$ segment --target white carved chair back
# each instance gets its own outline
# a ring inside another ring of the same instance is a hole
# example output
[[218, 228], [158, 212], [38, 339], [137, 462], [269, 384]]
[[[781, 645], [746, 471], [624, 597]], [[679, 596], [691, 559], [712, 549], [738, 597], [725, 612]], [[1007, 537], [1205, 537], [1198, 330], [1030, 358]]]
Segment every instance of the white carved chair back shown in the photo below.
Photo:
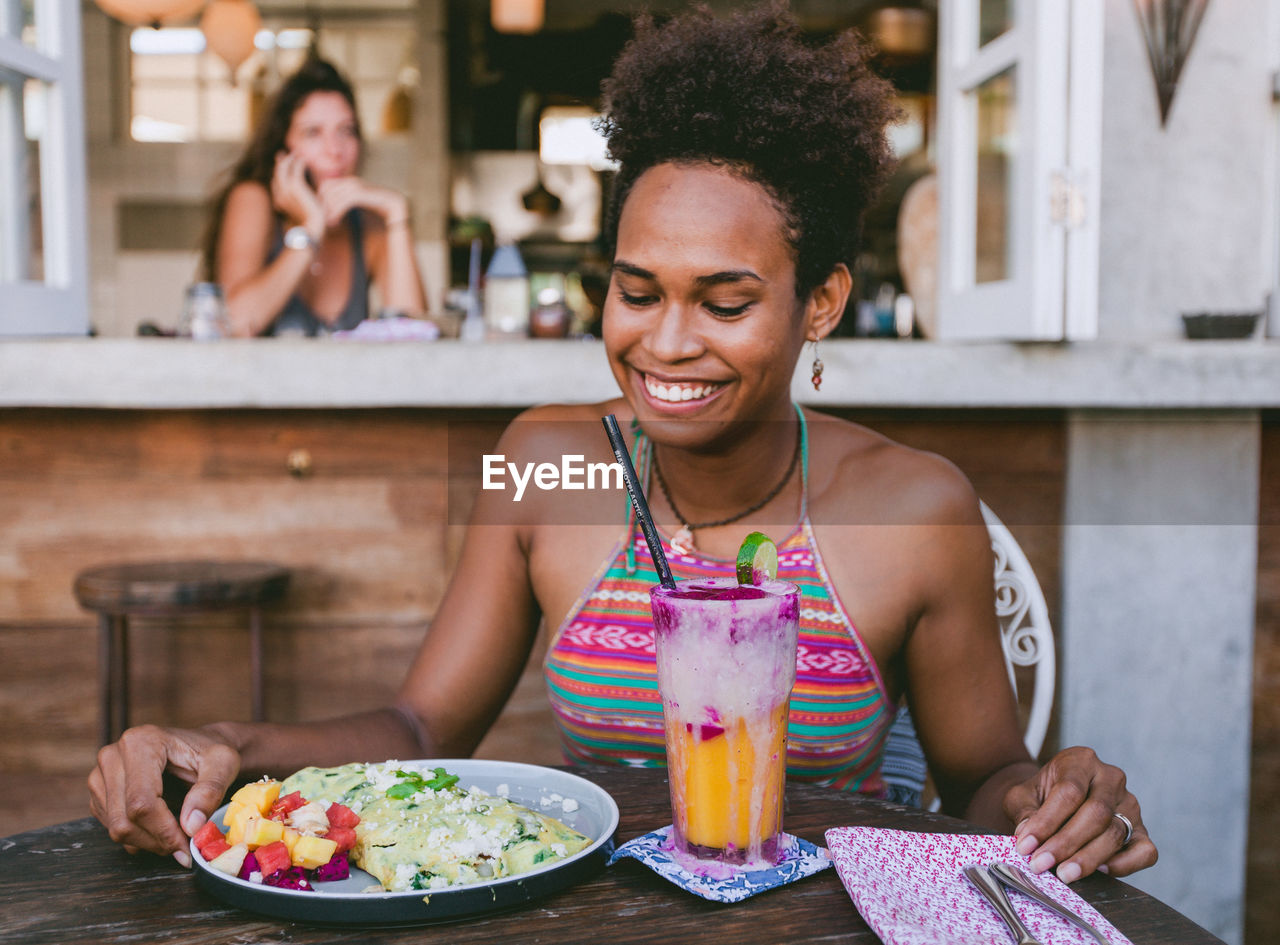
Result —
[[1033, 758], [1038, 757], [1047, 731], [1054, 698], [1056, 665], [1054, 641], [1045, 599], [1039, 583], [1023, 551], [1009, 530], [986, 504], [982, 502], [981, 511], [990, 535], [994, 559], [994, 574], [997, 618], [1011, 686], [1018, 694], [1015, 667], [1034, 667], [1033, 687], [1029, 713], [1024, 730], [1024, 743]]

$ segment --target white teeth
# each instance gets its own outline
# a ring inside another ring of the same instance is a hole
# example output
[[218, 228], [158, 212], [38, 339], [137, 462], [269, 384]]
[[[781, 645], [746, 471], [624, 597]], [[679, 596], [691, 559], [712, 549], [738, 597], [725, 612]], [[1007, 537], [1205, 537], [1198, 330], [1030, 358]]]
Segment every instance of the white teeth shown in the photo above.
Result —
[[668, 402], [681, 402], [701, 399], [711, 394], [717, 389], [717, 385], [681, 386], [677, 384], [667, 385], [660, 384], [646, 376], [645, 384], [649, 393], [657, 399]]

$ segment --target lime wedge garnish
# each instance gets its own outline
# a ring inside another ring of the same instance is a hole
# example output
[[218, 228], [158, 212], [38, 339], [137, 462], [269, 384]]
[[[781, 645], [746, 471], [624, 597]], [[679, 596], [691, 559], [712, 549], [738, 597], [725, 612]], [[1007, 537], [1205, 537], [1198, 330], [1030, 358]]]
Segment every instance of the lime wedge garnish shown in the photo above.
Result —
[[762, 532], [753, 532], [745, 538], [738, 553], [736, 567], [738, 583], [742, 585], [751, 584], [757, 585], [768, 579], [776, 578], [778, 569], [777, 548], [773, 541]]

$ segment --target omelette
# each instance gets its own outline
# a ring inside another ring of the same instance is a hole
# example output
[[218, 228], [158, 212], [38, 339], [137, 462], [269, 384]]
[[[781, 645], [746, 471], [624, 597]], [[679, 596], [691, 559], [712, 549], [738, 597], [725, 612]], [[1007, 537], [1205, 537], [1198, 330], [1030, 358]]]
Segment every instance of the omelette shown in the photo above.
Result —
[[440, 768], [426, 773], [391, 761], [380, 764], [352, 764], [331, 768], [306, 767], [285, 779], [280, 795], [298, 791], [309, 801], [344, 804], [360, 816], [351, 862], [373, 875], [386, 891], [435, 890], [517, 875], [571, 856], [588, 846], [592, 841], [557, 820], [502, 797], [474, 788], [464, 789], [456, 786], [457, 777]]

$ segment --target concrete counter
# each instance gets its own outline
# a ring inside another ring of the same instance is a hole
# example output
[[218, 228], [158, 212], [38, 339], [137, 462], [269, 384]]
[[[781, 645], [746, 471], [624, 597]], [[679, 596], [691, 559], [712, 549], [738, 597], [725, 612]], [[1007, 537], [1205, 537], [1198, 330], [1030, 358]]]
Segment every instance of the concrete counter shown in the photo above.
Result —
[[[426, 343], [382, 343], [295, 339], [202, 343], [171, 339], [85, 339], [0, 341], [0, 407], [211, 408], [521, 407], [544, 402], [590, 402], [615, 396], [617, 391], [599, 341], [520, 341], [471, 345], [453, 341]], [[809, 405], [923, 408], [1259, 409], [1280, 407], [1280, 341], [1034, 344], [989, 343], [973, 344], [848, 340], [823, 343], [819, 350], [826, 367], [821, 393], [809, 384], [811, 354], [806, 347], [794, 380], [794, 398]]]

